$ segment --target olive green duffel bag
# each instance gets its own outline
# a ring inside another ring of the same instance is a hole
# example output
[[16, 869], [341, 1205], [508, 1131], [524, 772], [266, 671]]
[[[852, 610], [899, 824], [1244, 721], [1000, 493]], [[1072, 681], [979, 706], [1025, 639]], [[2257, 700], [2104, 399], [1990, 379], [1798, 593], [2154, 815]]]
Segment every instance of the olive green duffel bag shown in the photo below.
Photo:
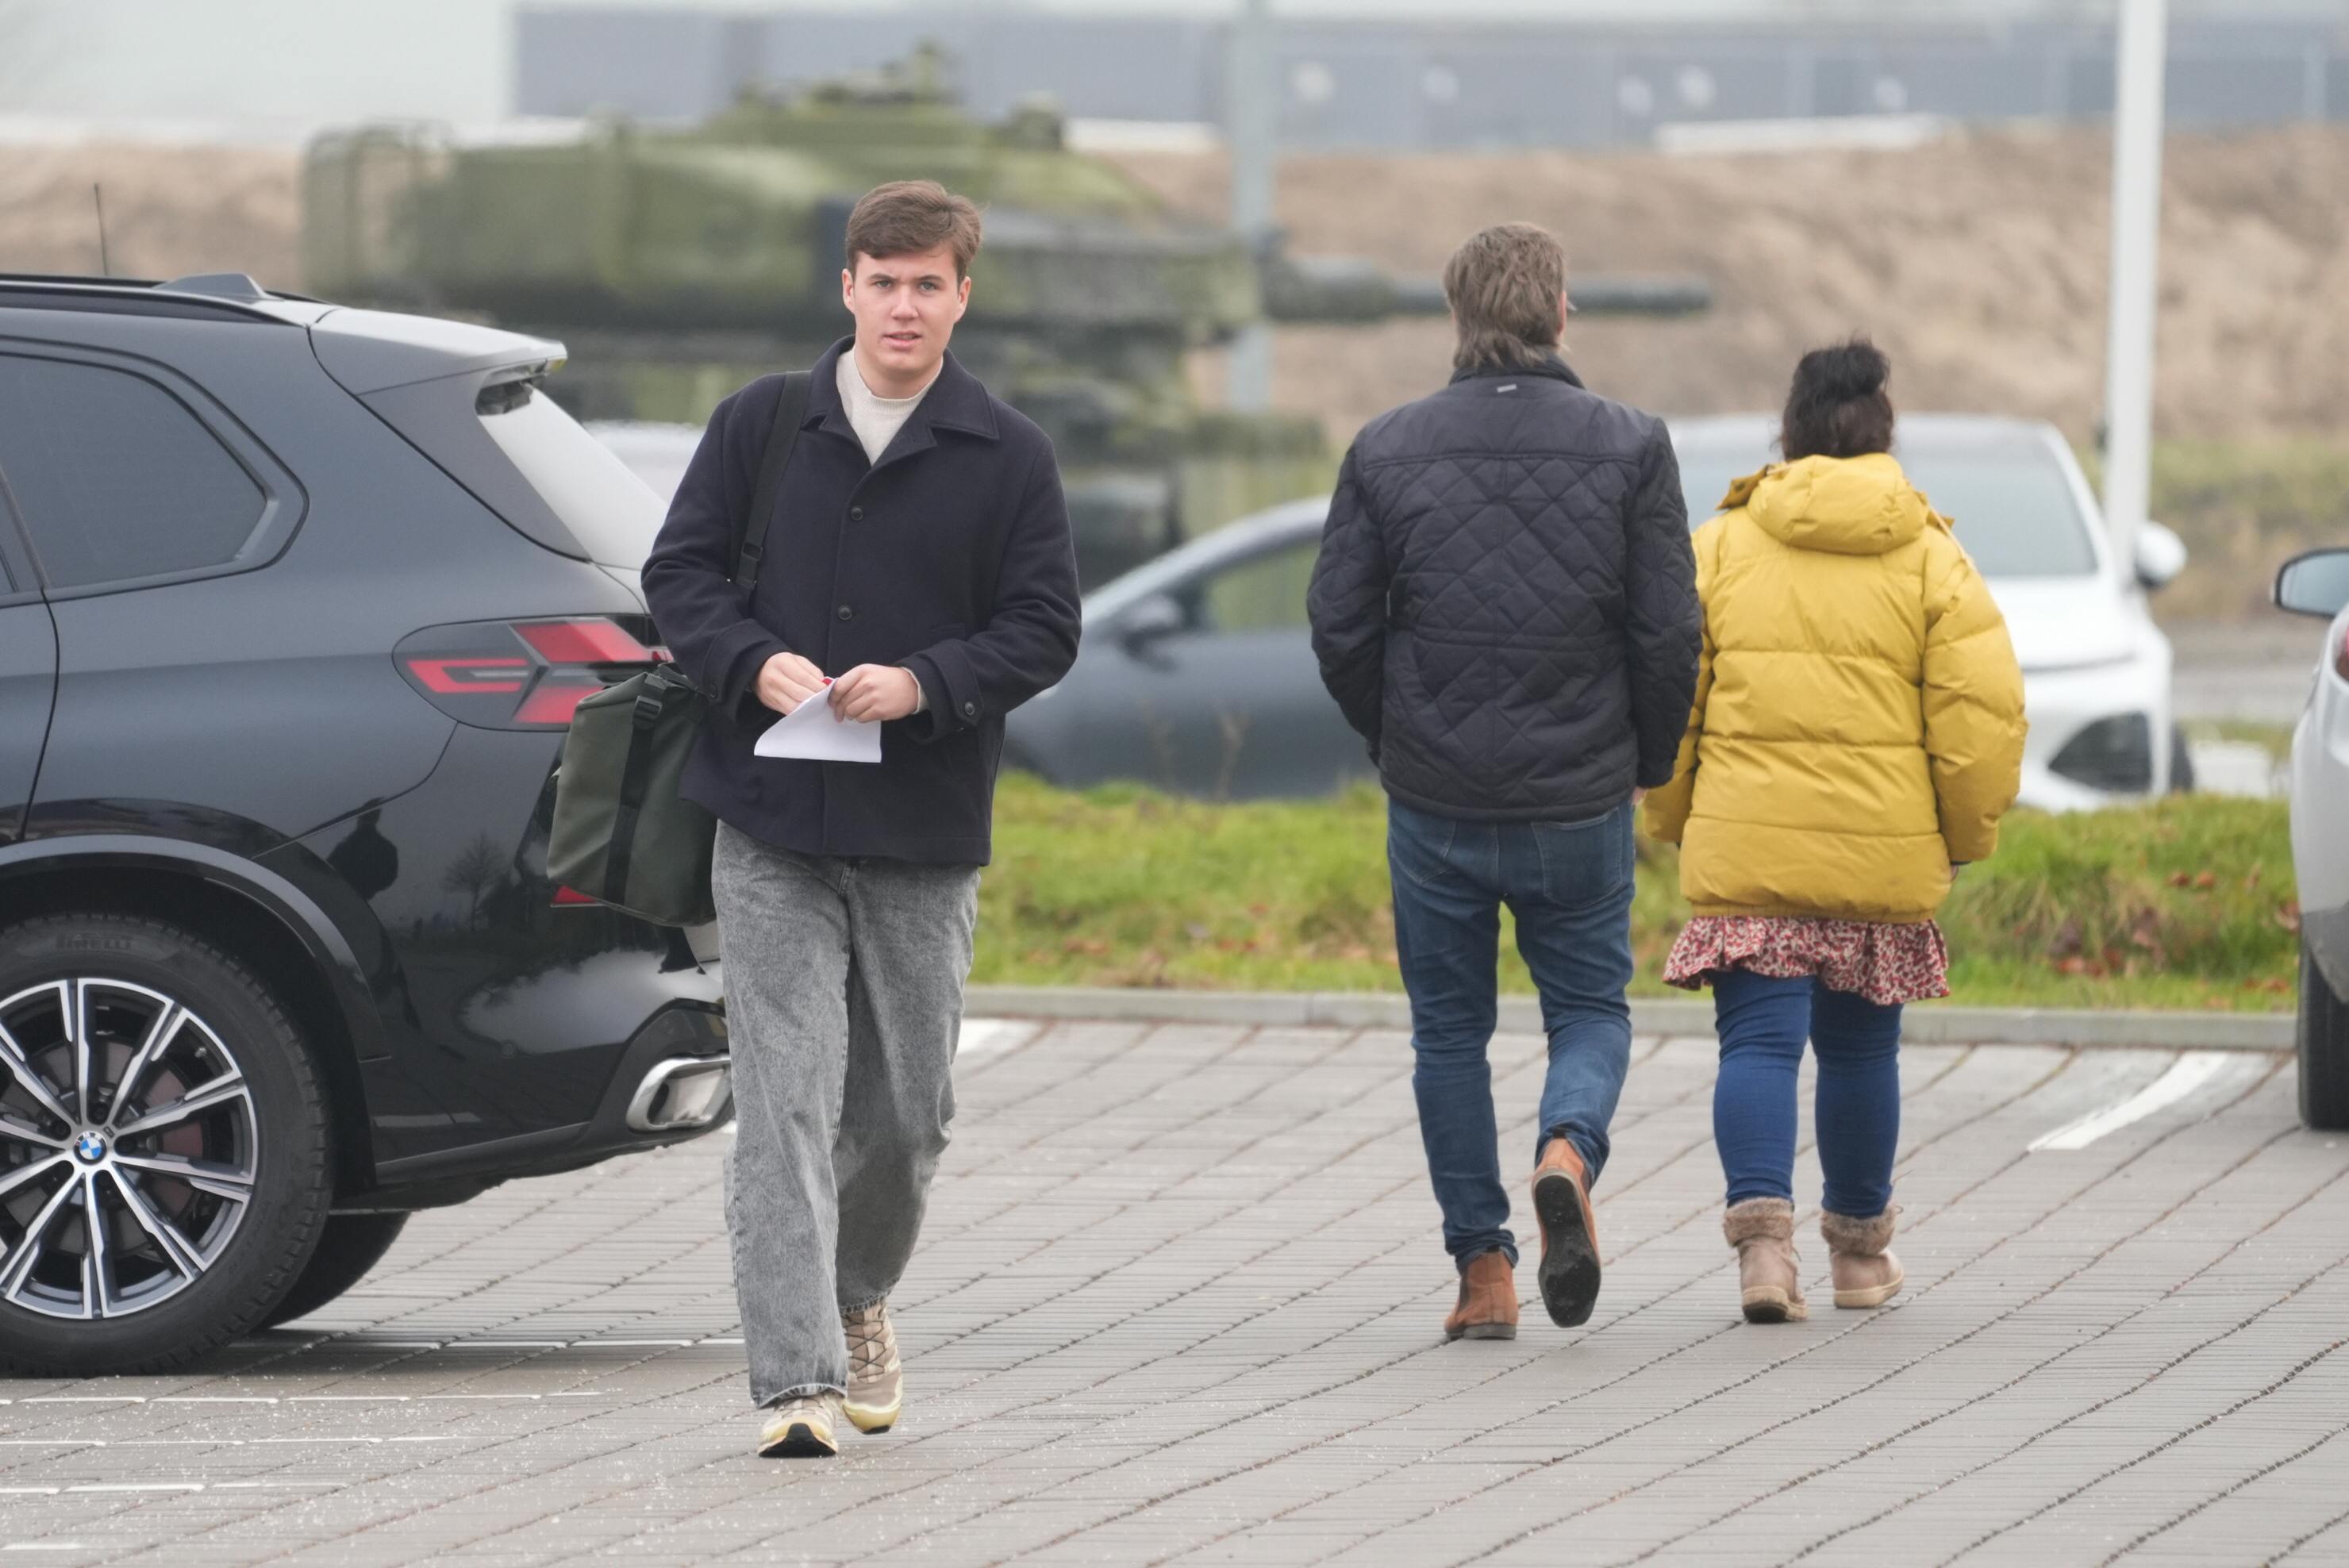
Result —
[[[716, 918], [709, 884], [716, 821], [707, 810], [680, 797], [678, 785], [709, 707], [708, 698], [674, 665], [662, 665], [614, 685], [581, 701], [573, 717], [557, 776], [556, 798], [548, 851], [548, 875], [557, 883], [656, 924], [678, 926], [703, 923]], [[732, 580], [750, 603], [781, 477], [808, 407], [809, 377], [803, 372], [787, 375], [746, 517], [737, 540]]]
[[716, 820], [707, 810], [680, 797], [678, 785], [698, 736], [707, 704], [701, 693], [676, 668], [665, 665], [616, 684], [579, 702], [565, 742], [548, 852], [549, 875], [563, 885], [657, 924], [690, 926], [714, 919], [709, 882]]

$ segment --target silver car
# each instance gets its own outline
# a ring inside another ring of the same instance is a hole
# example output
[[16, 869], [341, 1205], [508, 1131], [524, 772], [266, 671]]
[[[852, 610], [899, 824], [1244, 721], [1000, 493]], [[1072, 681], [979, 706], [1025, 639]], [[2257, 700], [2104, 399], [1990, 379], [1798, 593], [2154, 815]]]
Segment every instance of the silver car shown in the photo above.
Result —
[[2300, 911], [2302, 950], [2298, 1043], [2301, 1114], [2311, 1128], [2349, 1130], [2349, 549], [2333, 548], [2303, 554], [2283, 566], [2275, 586], [2275, 603], [2288, 611], [2328, 619], [2309, 697], [2295, 731], [2291, 769], [2292, 830]]

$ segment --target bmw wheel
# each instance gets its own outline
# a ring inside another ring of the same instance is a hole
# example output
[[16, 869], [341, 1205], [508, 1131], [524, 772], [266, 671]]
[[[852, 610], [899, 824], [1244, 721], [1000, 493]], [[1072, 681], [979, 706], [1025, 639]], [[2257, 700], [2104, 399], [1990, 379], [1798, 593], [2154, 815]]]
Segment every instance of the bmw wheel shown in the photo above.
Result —
[[152, 1372], [192, 1362], [260, 1323], [294, 1285], [315, 1249], [330, 1200], [326, 1117], [315, 1069], [300, 1035], [263, 983], [235, 959], [185, 930], [159, 921], [106, 913], [46, 917], [0, 930], [0, 1368], [50, 1377]]

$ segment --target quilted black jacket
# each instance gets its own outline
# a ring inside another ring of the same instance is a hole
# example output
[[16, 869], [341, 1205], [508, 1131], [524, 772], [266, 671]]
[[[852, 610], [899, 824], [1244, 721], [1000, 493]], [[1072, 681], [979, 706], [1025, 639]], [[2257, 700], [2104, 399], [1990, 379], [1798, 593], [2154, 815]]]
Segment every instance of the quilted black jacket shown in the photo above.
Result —
[[1420, 810], [1467, 820], [1569, 821], [1604, 815], [1641, 788], [1668, 783], [1693, 697], [1702, 622], [1676, 459], [1661, 419], [1588, 393], [1567, 366], [1554, 357], [1533, 369], [1461, 372], [1444, 390], [1382, 415], [1363, 429], [1342, 464], [1309, 593], [1313, 640], [1325, 684], [1369, 747], [1390, 796]]

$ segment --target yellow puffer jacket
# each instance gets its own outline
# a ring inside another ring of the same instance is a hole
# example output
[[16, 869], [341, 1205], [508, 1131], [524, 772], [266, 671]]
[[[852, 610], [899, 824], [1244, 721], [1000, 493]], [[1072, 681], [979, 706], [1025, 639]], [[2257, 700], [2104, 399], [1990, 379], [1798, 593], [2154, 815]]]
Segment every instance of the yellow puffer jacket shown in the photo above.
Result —
[[2024, 730], [2022, 679], [2002, 618], [1967, 554], [1889, 454], [1847, 459], [1807, 458], [1740, 480], [1693, 540], [1705, 628], [1696, 700], [1671, 783], [1648, 796], [1645, 819], [1651, 836], [1682, 844], [1682, 888], [1698, 915], [1798, 915], [1910, 923], [1930, 918], [1949, 891], [1952, 863], [1982, 860], [1995, 850], [1998, 821], [2017, 794]]

